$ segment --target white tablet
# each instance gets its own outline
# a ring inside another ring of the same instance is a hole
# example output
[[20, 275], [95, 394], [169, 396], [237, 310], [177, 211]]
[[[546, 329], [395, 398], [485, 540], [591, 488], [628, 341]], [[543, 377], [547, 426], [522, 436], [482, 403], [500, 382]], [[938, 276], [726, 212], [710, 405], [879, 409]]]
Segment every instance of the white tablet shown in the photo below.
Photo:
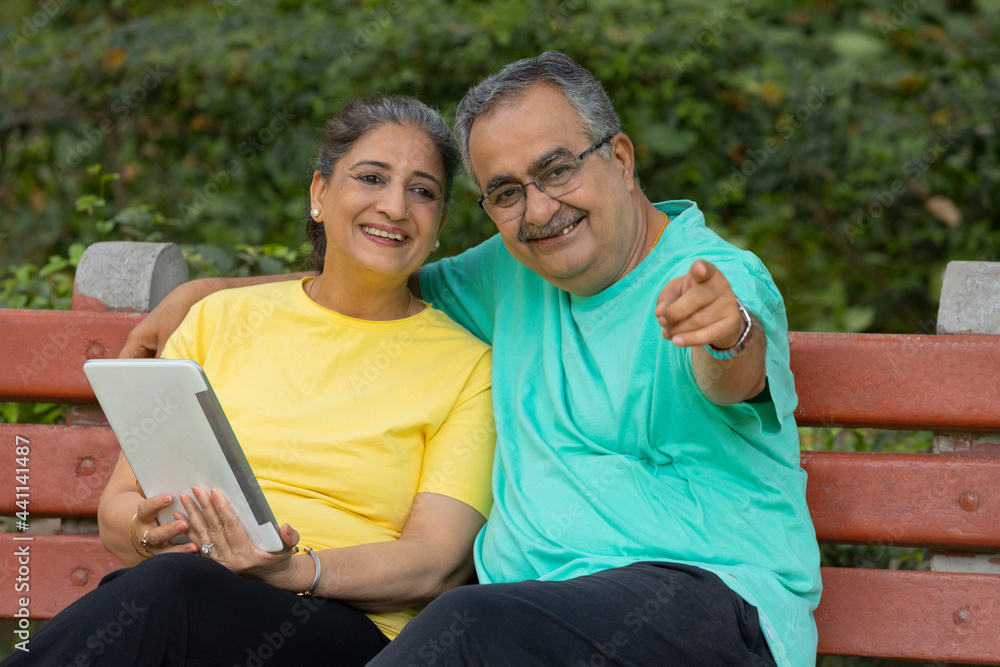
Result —
[[[134, 473], [146, 495], [170, 494], [175, 501], [157, 515], [161, 525], [173, 521], [172, 512], [185, 513], [177, 494], [185, 493], [194, 498], [190, 488], [219, 489], [232, 507], [255, 545], [270, 552], [279, 552], [284, 548], [277, 523], [202, 368], [195, 361], [164, 359], [101, 359], [85, 361], [84, 371]], [[186, 536], [180, 535], [175, 543], [187, 542]]]

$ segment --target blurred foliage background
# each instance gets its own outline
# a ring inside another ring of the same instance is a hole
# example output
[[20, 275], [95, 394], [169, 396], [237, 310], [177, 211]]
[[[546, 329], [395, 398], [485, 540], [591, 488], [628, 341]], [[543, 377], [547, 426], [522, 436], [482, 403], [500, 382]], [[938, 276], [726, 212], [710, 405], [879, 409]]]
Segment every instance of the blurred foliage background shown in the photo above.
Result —
[[[558, 48], [592, 70], [605, 84], [638, 151], [641, 182], [652, 201], [685, 197], [698, 202], [716, 231], [762, 257], [786, 297], [792, 330], [903, 332], [932, 331], [942, 273], [948, 260], [997, 260], [1000, 247], [1000, 3], [984, 0], [846, 0], [705, 2], [701, 0], [424, 1], [178, 0], [166, 4], [148, 0], [3, 0], [0, 17], [0, 306], [65, 307], [78, 245], [105, 239], [165, 239], [182, 245], [196, 275], [283, 271], [302, 257], [307, 186], [322, 122], [351, 98], [389, 91], [418, 95], [450, 117], [467, 87], [511, 60]], [[459, 187], [443, 240], [443, 254], [458, 252], [495, 232], [492, 224], [475, 206], [476, 189], [467, 180]]]
[[[467, 87], [513, 60], [557, 48], [592, 70], [607, 88], [637, 149], [642, 185], [651, 200], [695, 199], [719, 234], [762, 257], [785, 296], [791, 330], [933, 333], [942, 275], [948, 260], [1000, 260], [1000, 4], [994, 0], [730, 0], [520, 0], [422, 0], [256, 0], [4, 0], [0, 7], [0, 307], [68, 308], [75, 265], [85, 245], [102, 240], [169, 240], [182, 246], [194, 276], [275, 273], [302, 266], [307, 189], [322, 123], [351, 98], [379, 93], [410, 93], [441, 109], [449, 121]], [[805, 449], [927, 451], [930, 435], [802, 429]], [[475, 206], [478, 190], [465, 178], [457, 187], [440, 254], [454, 254], [494, 234], [494, 225]], [[922, 551], [867, 547], [824, 547], [824, 565], [926, 567]], [[62, 413], [56, 406], [0, 405], [0, 421], [53, 421]]]

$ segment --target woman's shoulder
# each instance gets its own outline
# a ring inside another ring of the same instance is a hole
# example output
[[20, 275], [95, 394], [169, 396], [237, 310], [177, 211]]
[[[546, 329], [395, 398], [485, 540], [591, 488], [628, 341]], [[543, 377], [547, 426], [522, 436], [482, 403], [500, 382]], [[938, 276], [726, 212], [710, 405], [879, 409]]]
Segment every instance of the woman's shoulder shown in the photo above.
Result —
[[230, 311], [244, 307], [251, 307], [269, 303], [273, 305], [277, 305], [291, 301], [299, 290], [299, 280], [290, 280], [224, 289], [210, 294], [194, 305], [204, 309], [222, 309]]
[[436, 342], [441, 344], [465, 348], [481, 355], [489, 351], [490, 346], [450, 318], [447, 314], [430, 304], [426, 304], [426, 308], [416, 319], [414, 330], [414, 335], [427, 342]]
[[416, 319], [422, 323], [413, 329], [413, 352], [433, 366], [437, 374], [450, 377], [453, 381], [460, 379], [463, 386], [458, 400], [477, 394], [491, 385], [492, 347], [458, 324], [443, 312], [429, 305]]

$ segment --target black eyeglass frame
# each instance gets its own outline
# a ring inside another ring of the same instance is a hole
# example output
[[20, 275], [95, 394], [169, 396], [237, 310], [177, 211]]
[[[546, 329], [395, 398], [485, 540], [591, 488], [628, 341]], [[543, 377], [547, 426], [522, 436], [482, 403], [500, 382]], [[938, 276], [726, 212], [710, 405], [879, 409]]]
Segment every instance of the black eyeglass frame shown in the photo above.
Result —
[[602, 140], [594, 144], [575, 158], [558, 163], [539, 172], [532, 180], [522, 184], [514, 183], [506, 183], [494, 188], [489, 192], [482, 195], [477, 201], [480, 208], [490, 216], [489, 212], [485, 207], [484, 202], [493, 194], [502, 189], [518, 186], [522, 192], [522, 198], [526, 200], [526, 187], [533, 184], [542, 192], [551, 197], [537, 181], [557, 169], [571, 164], [578, 173], [581, 169], [580, 165], [584, 158], [612, 140], [620, 132], [614, 132]]

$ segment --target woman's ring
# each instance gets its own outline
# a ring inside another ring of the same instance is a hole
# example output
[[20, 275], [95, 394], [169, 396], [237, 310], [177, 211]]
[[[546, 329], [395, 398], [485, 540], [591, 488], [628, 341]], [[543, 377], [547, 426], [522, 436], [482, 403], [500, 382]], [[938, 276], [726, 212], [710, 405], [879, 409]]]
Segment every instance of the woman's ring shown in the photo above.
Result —
[[213, 547], [216, 546], [214, 542], [210, 544], [205, 544], [200, 547], [200, 550], [204, 555], [209, 556]]

